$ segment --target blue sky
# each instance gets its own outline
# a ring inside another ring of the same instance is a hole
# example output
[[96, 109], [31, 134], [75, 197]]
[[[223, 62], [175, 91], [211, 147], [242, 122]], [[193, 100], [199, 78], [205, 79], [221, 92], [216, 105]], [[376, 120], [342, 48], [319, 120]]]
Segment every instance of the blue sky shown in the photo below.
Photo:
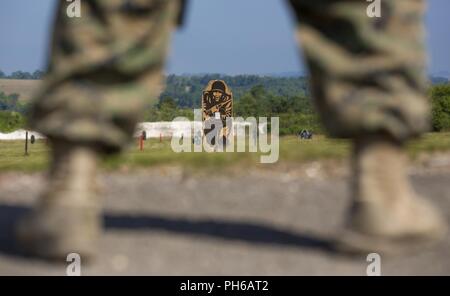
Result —
[[[294, 21], [284, 0], [190, 0], [185, 26], [174, 34], [170, 55], [167, 66], [167, 73], [203, 73], [208, 72], [234, 74], [258, 74], [300, 71], [304, 70], [293, 36]], [[7, 73], [16, 70], [32, 71], [45, 68], [50, 32], [49, 28], [52, 21], [56, 0], [2, 0], [0, 6], [0, 69]], [[428, 30], [427, 43], [430, 55], [429, 72], [450, 71], [450, 19], [448, 15], [450, 8], [450, 0], [429, 0], [429, 8], [426, 18], [427, 32]]]

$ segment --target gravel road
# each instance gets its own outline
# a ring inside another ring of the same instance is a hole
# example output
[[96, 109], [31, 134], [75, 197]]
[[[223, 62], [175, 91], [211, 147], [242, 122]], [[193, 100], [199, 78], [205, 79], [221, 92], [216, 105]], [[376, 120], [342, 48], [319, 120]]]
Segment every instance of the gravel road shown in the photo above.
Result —
[[[332, 165], [330, 170], [324, 163], [313, 162], [295, 169], [257, 170], [220, 174], [210, 172], [206, 174], [192, 173], [176, 167], [169, 167], [138, 171], [125, 171], [102, 173], [101, 181], [105, 189], [104, 208], [105, 233], [101, 240], [99, 257], [90, 264], [82, 264], [82, 275], [366, 275], [367, 264], [365, 256], [350, 257], [335, 253], [329, 247], [329, 238], [337, 231], [343, 220], [346, 206], [349, 202], [347, 185], [348, 173], [342, 164]], [[15, 220], [29, 209], [44, 185], [42, 174], [2, 173], [0, 177], [0, 275], [65, 275], [66, 269], [65, 261], [57, 264], [20, 256], [13, 240], [12, 230]], [[450, 275], [450, 237], [438, 245], [416, 254], [382, 258], [381, 271], [383, 275]], [[440, 159], [430, 159], [428, 167], [412, 167], [411, 174], [415, 188], [438, 205], [450, 221], [450, 163]]]

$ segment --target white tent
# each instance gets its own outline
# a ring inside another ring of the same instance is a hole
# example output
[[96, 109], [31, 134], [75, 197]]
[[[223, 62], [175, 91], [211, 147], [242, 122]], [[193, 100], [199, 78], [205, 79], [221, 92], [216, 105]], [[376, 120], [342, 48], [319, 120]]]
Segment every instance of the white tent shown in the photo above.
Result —
[[[195, 126], [196, 130], [202, 130], [202, 122], [198, 121], [175, 121], [173, 122], [143, 122], [138, 124], [135, 131], [135, 137], [139, 137], [142, 133], [142, 131], [145, 131], [148, 138], [170, 137], [179, 135], [183, 134], [185, 135], [189, 133], [189, 130], [193, 131]], [[0, 133], [0, 140], [24, 140], [25, 138], [26, 130], [21, 129], [10, 133]], [[30, 139], [33, 134], [36, 139], [41, 139], [45, 138], [42, 134], [32, 131], [28, 131], [28, 136]], [[236, 128], [237, 126], [244, 125], [248, 126], [250, 124], [243, 122], [233, 122], [233, 127]], [[261, 125], [259, 127], [260, 133], [264, 132]]]
[[[0, 140], [24, 140], [26, 136], [26, 130], [21, 129], [10, 133], [1, 133], [0, 131]], [[28, 131], [28, 138], [30, 139], [33, 134], [35, 138], [36, 139], [41, 139], [45, 138], [42, 134], [32, 131]]]

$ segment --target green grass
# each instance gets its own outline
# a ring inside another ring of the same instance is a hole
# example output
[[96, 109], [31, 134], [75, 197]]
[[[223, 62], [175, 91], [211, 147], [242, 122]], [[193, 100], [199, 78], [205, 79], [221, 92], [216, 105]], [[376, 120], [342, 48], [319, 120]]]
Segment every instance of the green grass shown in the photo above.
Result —
[[28, 143], [29, 149], [29, 155], [27, 156], [24, 155], [24, 141], [0, 141], [0, 171], [35, 171], [44, 169], [47, 165], [48, 161], [48, 147], [44, 143], [44, 141], [38, 141], [34, 144]]
[[[237, 153], [209, 153], [205, 152], [197, 153], [176, 153], [171, 150], [169, 138], [160, 143], [158, 139], [150, 139], [145, 142], [144, 151], [139, 151], [137, 143], [133, 143], [125, 153], [117, 156], [105, 158], [103, 162], [104, 169], [111, 170], [126, 168], [134, 168], [151, 167], [163, 165], [181, 165], [185, 167], [196, 169], [201, 168], [206, 170], [211, 169], [235, 167], [246, 169], [253, 167], [266, 167], [270, 168], [271, 164], [260, 164], [260, 153], [251, 153], [247, 152]], [[349, 141], [332, 139], [319, 135], [310, 140], [299, 141], [295, 136], [285, 136], [280, 139], [280, 154], [278, 164], [292, 164], [321, 159], [343, 159], [349, 156], [350, 146]], [[27, 172], [44, 170], [48, 164], [48, 148], [43, 141], [38, 141], [34, 144], [29, 144], [29, 155], [24, 157], [24, 141], [0, 141], [0, 171], [23, 171]], [[420, 154], [438, 151], [450, 151], [450, 132], [445, 133], [428, 133], [420, 139], [412, 142], [408, 145], [408, 152], [412, 157], [416, 157]]]

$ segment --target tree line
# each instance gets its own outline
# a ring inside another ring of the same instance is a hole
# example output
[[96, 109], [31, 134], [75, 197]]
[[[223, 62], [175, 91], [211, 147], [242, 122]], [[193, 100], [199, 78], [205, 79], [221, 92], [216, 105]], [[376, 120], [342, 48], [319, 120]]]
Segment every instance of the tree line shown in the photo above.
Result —
[[15, 71], [13, 72], [9, 75], [5, 74], [1, 69], [0, 71], [0, 79], [14, 79], [31, 80], [35, 80], [42, 79], [45, 74], [45, 72], [40, 70], [35, 70], [35, 71], [31, 73], [26, 71]]
[[[235, 96], [234, 103], [234, 117], [243, 117], [244, 119], [248, 117], [265, 117], [280, 116], [280, 135], [293, 134], [304, 128], [310, 129], [317, 132], [322, 131], [318, 118], [310, 101], [305, 95], [287, 96], [276, 95], [270, 92], [262, 85], [256, 85], [246, 92], [240, 97]], [[160, 97], [158, 103], [147, 109], [144, 120], [153, 122], [160, 121], [170, 121], [176, 117], [182, 116], [192, 120], [194, 119], [193, 108], [184, 107], [171, 97], [166, 95]], [[200, 109], [200, 97], [197, 97], [198, 102], [194, 108]]]
[[161, 93], [160, 98], [171, 97], [179, 107], [197, 108], [200, 107], [200, 97], [203, 90], [210, 80], [220, 79], [225, 81], [232, 90], [235, 98], [240, 98], [252, 88], [262, 84], [267, 91], [275, 95], [286, 97], [290, 97], [300, 95], [308, 95], [308, 87], [307, 78], [303, 77], [280, 77], [249, 75], [239, 75], [233, 76], [218, 74], [206, 74], [204, 75], [171, 75], [167, 76], [165, 90]]
[[[205, 85], [212, 79], [222, 79], [226, 81], [234, 92], [234, 116], [248, 117], [252, 116], [256, 117], [263, 116], [267, 117], [276, 116], [280, 117], [280, 134], [294, 134], [303, 129], [308, 129], [319, 133], [324, 131], [309, 95], [307, 82], [306, 78], [262, 77], [251, 75], [227, 76], [216, 74], [200, 76], [176, 76], [172, 75], [168, 77], [166, 89], [161, 95], [157, 104], [148, 109], [145, 117], [145, 121], [169, 121], [178, 116], [183, 116], [193, 120], [193, 108], [200, 108], [201, 102], [201, 93]], [[432, 107], [432, 131], [450, 131], [450, 85], [446, 79], [435, 77], [430, 80], [432, 84], [429, 95]]]
[[430, 95], [432, 103], [432, 126], [434, 131], [450, 131], [450, 84], [450, 83], [433, 86], [430, 91]]
[[[226, 76], [218, 74], [209, 74], [200, 76], [178, 76], [172, 75], [168, 76], [165, 89], [158, 98], [157, 102], [147, 108], [145, 112], [144, 121], [170, 121], [177, 117], [182, 116], [193, 120], [193, 109], [201, 107], [201, 93], [206, 84], [213, 79], [223, 79], [228, 83], [234, 93], [234, 117], [269, 117], [276, 116], [280, 117], [280, 134], [295, 134], [303, 128], [322, 133], [323, 129], [308, 92], [307, 78], [269, 77], [264, 77], [253, 75]], [[4, 132], [20, 128], [24, 126], [28, 105], [19, 101], [19, 96], [15, 94], [6, 94], [0, 91], [0, 131]], [[432, 126], [434, 131], [450, 131], [450, 83], [437, 84], [430, 88], [430, 95], [432, 107]]]

